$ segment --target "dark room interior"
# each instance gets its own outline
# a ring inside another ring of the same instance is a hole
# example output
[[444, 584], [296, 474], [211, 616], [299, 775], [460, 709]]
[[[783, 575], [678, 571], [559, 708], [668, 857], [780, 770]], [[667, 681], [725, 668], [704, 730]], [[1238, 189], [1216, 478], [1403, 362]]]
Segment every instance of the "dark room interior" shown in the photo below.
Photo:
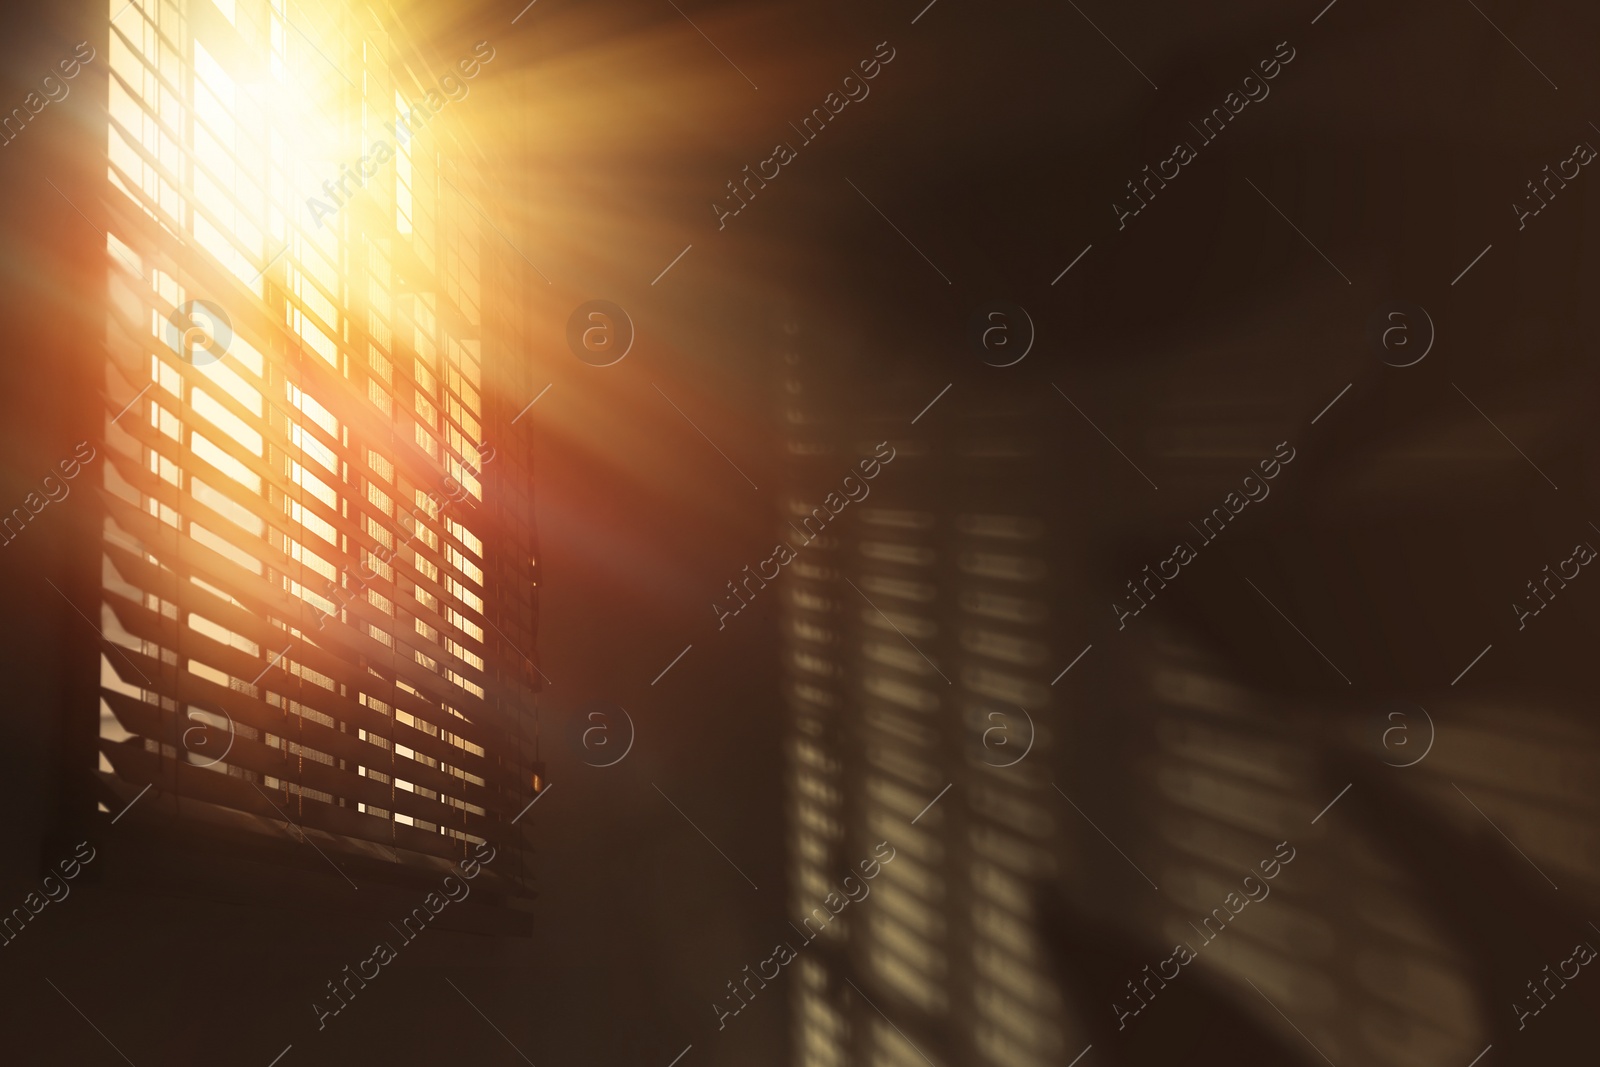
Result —
[[1591, 658], [1600, 628], [1600, 508], [1588, 506], [1599, 384], [1582, 295], [1600, 280], [1588, 166], [1600, 144], [1600, 9], [1504, 0], [1172, 3], [484, 0], [64, 0], [0, 13], [0, 322], [0, 580], [6, 691], [0, 733], [0, 1061], [21, 1064], [520, 1064], [670, 1067], [1127, 1067], [1168, 1063], [1476, 1067], [1592, 1062], [1600, 979], [1583, 976], [1600, 940], [1600, 728]]

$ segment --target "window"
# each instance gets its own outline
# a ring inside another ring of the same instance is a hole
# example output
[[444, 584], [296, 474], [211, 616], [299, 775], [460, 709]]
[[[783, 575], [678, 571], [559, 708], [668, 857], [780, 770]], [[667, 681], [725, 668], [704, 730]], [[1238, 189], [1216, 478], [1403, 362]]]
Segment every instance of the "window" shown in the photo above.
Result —
[[[501, 254], [463, 190], [476, 189], [473, 147], [449, 114], [421, 127], [413, 108], [438, 75], [416, 67], [398, 29], [342, 5], [289, 5], [283, 0], [111, 0], [107, 153], [111, 335], [107, 395], [133, 399], [122, 413], [107, 412], [100, 763], [107, 811], [156, 786], [143, 815], [201, 817], [259, 832], [285, 820], [345, 841], [449, 860], [479, 840], [517, 848], [510, 824], [543, 786], [531, 739], [533, 623], [532, 551], [523, 535], [496, 532], [489, 518], [498, 483], [518, 502], [527, 492], [514, 450], [487, 448], [482, 300], [483, 257]], [[531, 561], [502, 591], [486, 584], [502, 544], [506, 559]]]

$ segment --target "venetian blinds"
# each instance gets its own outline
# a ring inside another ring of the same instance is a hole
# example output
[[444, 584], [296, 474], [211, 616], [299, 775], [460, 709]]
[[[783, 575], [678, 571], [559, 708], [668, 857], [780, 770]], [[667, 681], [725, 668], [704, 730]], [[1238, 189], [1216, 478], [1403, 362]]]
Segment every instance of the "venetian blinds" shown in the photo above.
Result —
[[[477, 841], [515, 845], [512, 822], [542, 787], [531, 758], [531, 680], [520, 650], [532, 634], [532, 549], [496, 557], [496, 484], [521, 471], [486, 443], [482, 300], [491, 251], [458, 160], [475, 158], [468, 136], [441, 118], [419, 133], [397, 125], [431, 86], [430, 66], [373, 15], [327, 4], [313, 16], [280, 0], [111, 0], [107, 208], [111, 312], [106, 390], [100, 752], [108, 811], [154, 787], [147, 811], [259, 830], [316, 829], [352, 853], [454, 857]], [[391, 147], [380, 166], [362, 154], [381, 138]], [[336, 184], [359, 156], [362, 181]]]

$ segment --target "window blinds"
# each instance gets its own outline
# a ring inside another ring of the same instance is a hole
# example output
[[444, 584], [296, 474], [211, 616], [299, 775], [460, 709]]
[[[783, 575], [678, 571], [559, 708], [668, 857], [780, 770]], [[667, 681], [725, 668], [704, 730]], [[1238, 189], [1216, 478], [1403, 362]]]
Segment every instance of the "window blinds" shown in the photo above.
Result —
[[[101, 771], [109, 811], [154, 787], [153, 812], [234, 819], [264, 830], [283, 822], [422, 856], [459, 857], [475, 841], [516, 846], [514, 820], [542, 787], [532, 737], [533, 554], [523, 465], [487, 440], [482, 311], [484, 280], [497, 252], [468, 196], [482, 187], [459, 163], [478, 155], [464, 132], [440, 122], [405, 139], [402, 164], [379, 169], [330, 217], [306, 205], [351, 146], [363, 146], [426, 90], [426, 65], [368, 15], [321, 11], [317, 23], [275, 1], [115, 1], [111, 6], [106, 213], [110, 301], [103, 480]], [[193, 345], [185, 331], [199, 323], [207, 334]]]

